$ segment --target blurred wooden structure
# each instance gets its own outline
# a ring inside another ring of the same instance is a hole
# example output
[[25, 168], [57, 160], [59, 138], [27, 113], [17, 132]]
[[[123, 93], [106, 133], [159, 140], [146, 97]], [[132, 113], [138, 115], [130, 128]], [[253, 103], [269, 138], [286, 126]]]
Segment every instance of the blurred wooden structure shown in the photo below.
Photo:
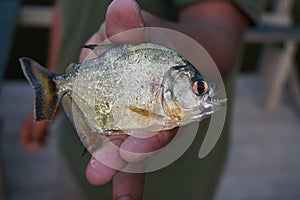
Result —
[[263, 47], [261, 55], [259, 68], [261, 69], [262, 75], [268, 85], [268, 89], [266, 98], [265, 109], [270, 112], [272, 112], [276, 110], [280, 101], [283, 89], [286, 84], [294, 64], [294, 59], [300, 37], [300, 28], [293, 25], [291, 10], [295, 0], [275, 0], [273, 6], [273, 10], [269, 13], [263, 14], [261, 21], [261, 25], [254, 29], [249, 31], [246, 36], [246, 41], [263, 43]]
[[53, 15], [53, 7], [51, 6], [22, 6], [19, 12], [18, 18], [18, 22], [21, 26], [38, 27], [36, 28], [46, 27], [50, 27], [52, 23]]

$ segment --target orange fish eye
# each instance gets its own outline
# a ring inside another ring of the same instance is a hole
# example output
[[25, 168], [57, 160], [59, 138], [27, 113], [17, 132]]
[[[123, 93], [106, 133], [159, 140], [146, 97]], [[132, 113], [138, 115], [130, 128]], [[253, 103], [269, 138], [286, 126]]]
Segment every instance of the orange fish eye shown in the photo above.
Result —
[[195, 83], [194, 81], [193, 88], [192, 86], [193, 92], [197, 95], [202, 95], [206, 93], [208, 89], [208, 84], [204, 81], [196, 81]]

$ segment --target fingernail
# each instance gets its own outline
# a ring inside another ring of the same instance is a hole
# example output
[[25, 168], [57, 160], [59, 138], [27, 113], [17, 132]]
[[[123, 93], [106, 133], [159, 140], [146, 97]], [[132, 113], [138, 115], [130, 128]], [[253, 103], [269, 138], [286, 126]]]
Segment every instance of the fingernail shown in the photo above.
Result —
[[92, 158], [90, 162], [92, 168], [96, 170], [100, 168], [98, 167], [101, 167], [102, 164], [96, 159], [94, 158]]
[[117, 200], [134, 200], [134, 198], [130, 195], [122, 195], [124, 196], [120, 196]]

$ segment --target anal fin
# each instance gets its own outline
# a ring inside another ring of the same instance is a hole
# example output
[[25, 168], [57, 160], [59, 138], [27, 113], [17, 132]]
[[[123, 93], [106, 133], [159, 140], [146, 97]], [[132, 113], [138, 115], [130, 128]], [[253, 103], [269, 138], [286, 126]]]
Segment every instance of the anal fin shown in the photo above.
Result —
[[72, 124], [78, 135], [81, 142], [87, 150], [84, 150], [83, 155], [85, 155], [87, 151], [91, 153], [101, 146], [102, 137], [101, 133], [97, 133], [93, 132], [87, 123], [83, 113], [82, 112], [78, 106], [72, 99], [72, 97], [68, 94], [66, 94], [63, 98], [62, 102], [64, 110]]

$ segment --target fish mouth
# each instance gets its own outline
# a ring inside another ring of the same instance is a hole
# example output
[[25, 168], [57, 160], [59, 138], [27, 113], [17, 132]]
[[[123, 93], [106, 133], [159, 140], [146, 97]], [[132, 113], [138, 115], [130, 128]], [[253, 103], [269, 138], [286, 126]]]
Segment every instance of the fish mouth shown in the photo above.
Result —
[[221, 99], [211, 98], [210, 96], [206, 96], [203, 100], [203, 102], [201, 106], [199, 108], [201, 112], [200, 112], [201, 114], [200, 115], [208, 116], [220, 110], [226, 106], [227, 99]]
[[227, 101], [226, 97], [225, 99], [219, 99], [211, 98], [210, 96], [206, 96], [203, 100], [205, 104], [204, 103], [204, 107], [217, 108], [221, 108], [225, 106]]
[[[216, 111], [226, 106], [227, 98], [222, 99], [212, 98], [213, 97], [217, 95], [218, 91], [218, 86], [214, 83], [210, 81], [208, 81], [209, 83], [210, 90], [202, 99], [199, 107], [203, 106], [205, 108], [209, 109], [209, 108], [213, 110], [214, 111]], [[204, 105], [201, 105], [202, 104]]]
[[220, 110], [226, 106], [227, 99], [218, 99], [212, 98], [209, 96], [207, 96], [203, 98], [200, 104], [196, 109], [185, 111], [186, 117], [185, 119], [182, 119], [181, 123], [184, 124], [186, 124], [195, 121], [200, 121], [210, 116], [214, 113]]

